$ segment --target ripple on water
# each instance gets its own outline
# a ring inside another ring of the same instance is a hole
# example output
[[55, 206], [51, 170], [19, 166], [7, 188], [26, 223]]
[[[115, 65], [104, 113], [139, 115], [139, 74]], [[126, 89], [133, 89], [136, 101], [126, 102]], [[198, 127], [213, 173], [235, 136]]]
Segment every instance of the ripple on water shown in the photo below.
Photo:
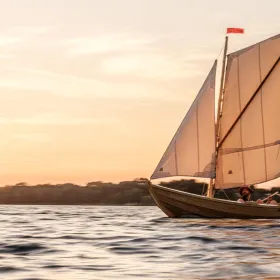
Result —
[[1, 265], [0, 268], [0, 273], [4, 273], [13, 272], [23, 271], [23, 269], [20, 269], [14, 266], [5, 266]]
[[203, 236], [188, 236], [187, 239], [191, 241], [199, 241], [203, 243], [218, 243], [221, 242], [217, 239], [212, 238]]
[[28, 254], [33, 252], [45, 250], [47, 248], [43, 246], [35, 243], [25, 243], [27, 244], [22, 244], [4, 245], [0, 250], [0, 252], [3, 253], [22, 254]]
[[127, 280], [134, 280], [139, 278], [156, 280], [167, 279], [177, 280], [188, 279], [270, 279], [280, 279], [280, 240], [279, 233], [280, 221], [274, 220], [243, 220], [183, 219], [169, 219], [156, 207], [58, 206], [14, 206], [10, 205], [1, 207], [0, 216], [1, 223], [0, 246], [0, 257], [1, 261], [0, 272], [5, 280], [22, 279], [39, 280], [52, 279], [60, 280], [68, 279], [91, 280], [112, 279], [117, 277]]

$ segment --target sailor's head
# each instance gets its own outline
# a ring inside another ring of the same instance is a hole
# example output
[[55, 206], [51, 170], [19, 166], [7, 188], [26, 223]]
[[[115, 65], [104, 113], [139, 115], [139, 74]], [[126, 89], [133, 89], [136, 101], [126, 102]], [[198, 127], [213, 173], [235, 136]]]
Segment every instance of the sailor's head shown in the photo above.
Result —
[[253, 193], [253, 189], [252, 191], [251, 186], [244, 185], [246, 186], [242, 186], [239, 190], [240, 195], [243, 196], [247, 196]]

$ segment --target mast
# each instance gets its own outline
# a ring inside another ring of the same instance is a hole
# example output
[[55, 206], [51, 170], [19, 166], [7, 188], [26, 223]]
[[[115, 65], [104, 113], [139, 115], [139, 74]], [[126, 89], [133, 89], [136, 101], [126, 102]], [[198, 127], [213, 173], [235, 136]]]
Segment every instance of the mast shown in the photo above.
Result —
[[[224, 51], [223, 55], [222, 68], [221, 74], [220, 89], [218, 103], [217, 116], [217, 120], [215, 130], [216, 130], [215, 135], [215, 145], [216, 143], [215, 152], [215, 165], [217, 165], [217, 161], [218, 149], [219, 140], [220, 128], [219, 130], [220, 124], [220, 120], [222, 111], [222, 107], [224, 88], [225, 72], [226, 60], [228, 45], [228, 36], [226, 36], [225, 39]], [[213, 197], [214, 193], [214, 187], [215, 179], [211, 178], [210, 183], [207, 190], [207, 197]]]

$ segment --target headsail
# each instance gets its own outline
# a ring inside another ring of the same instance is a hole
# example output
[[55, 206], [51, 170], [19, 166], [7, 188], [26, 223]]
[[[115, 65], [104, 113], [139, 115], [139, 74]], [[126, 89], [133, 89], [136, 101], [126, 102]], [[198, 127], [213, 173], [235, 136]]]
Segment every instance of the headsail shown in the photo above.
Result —
[[215, 80], [217, 63], [216, 60], [210, 72], [198, 94], [172, 140], [163, 156], [151, 177], [153, 179], [174, 176], [185, 176], [211, 178], [215, 177]]
[[276, 178], [280, 176], [280, 109], [279, 111], [280, 100], [280, 35], [274, 37], [229, 55], [228, 60], [226, 77], [224, 91], [222, 115], [220, 122], [220, 135], [218, 152], [217, 169], [216, 188], [229, 188], [239, 186], [245, 184], [254, 184], [268, 181]]

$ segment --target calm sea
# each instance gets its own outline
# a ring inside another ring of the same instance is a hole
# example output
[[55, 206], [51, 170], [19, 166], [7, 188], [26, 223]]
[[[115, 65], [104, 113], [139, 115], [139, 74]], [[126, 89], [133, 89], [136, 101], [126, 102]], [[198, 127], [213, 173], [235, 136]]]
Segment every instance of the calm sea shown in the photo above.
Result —
[[0, 236], [0, 271], [1, 279], [65, 279], [130, 279], [280, 279], [280, 221], [274, 220], [246, 220], [168, 219], [157, 207], [111, 206], [14, 206], [1, 205], [0, 210], [1, 231]]

